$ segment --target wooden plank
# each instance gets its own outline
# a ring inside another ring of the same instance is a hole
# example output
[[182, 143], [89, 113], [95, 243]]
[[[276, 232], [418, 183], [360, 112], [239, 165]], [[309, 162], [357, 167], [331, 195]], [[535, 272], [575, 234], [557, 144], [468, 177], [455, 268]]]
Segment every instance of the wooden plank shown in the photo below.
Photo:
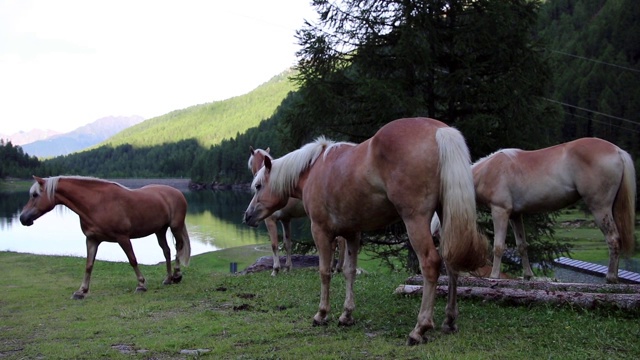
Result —
[[[601, 276], [605, 277], [609, 268], [606, 266], [568, 258], [564, 257], [560, 257], [554, 261], [556, 265], [574, 270]], [[640, 283], [640, 274], [633, 272], [625, 270], [618, 270], [618, 277], [622, 280], [631, 282]]]

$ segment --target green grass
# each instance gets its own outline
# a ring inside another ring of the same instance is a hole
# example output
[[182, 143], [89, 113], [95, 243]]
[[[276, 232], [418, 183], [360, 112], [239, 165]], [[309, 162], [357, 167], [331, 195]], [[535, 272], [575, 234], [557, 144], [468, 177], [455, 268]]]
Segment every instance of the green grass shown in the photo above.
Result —
[[13, 179], [9, 180], [0, 180], [0, 192], [28, 192], [30, 188], [33, 184], [33, 180], [18, 180]]
[[[98, 358], [147, 359], [201, 358], [220, 359], [388, 359], [589, 359], [594, 358], [627, 359], [640, 357], [640, 323], [637, 315], [616, 310], [598, 311], [550, 306], [514, 307], [486, 301], [460, 300], [459, 333], [445, 336], [439, 329], [444, 313], [444, 298], [438, 298], [435, 311], [437, 328], [428, 333], [429, 343], [413, 347], [405, 346], [406, 337], [415, 324], [420, 302], [420, 297], [394, 295], [393, 290], [407, 278], [408, 274], [388, 271], [369, 259], [359, 265], [367, 271], [356, 279], [356, 326], [338, 327], [337, 321], [344, 298], [344, 281], [342, 276], [335, 276], [331, 287], [331, 320], [327, 327], [314, 327], [311, 323], [319, 301], [319, 278], [315, 269], [298, 269], [272, 278], [269, 271], [245, 275], [229, 274], [229, 262], [236, 261], [241, 269], [261, 254], [248, 247], [197, 255], [185, 270], [182, 284], [161, 286], [164, 273], [163, 265], [141, 266], [150, 290], [142, 294], [133, 293], [136, 282], [130, 266], [124, 263], [97, 262], [94, 268], [90, 296], [83, 301], [71, 300], [70, 295], [80, 286], [85, 259], [54, 256], [43, 256], [0, 252], [0, 289], [0, 359], [94, 359]], [[180, 354], [185, 349], [208, 349], [199, 355]]]
[[[593, 221], [593, 216], [575, 208], [562, 210], [556, 220], [556, 224], [554, 237], [558, 240], [569, 243], [573, 246], [571, 253], [571, 257], [575, 259], [602, 264], [608, 263], [609, 255], [608, 247], [603, 234], [597, 227]], [[636, 245], [636, 251], [631, 258], [640, 259], [640, 247], [637, 240], [640, 239], [640, 230], [636, 229], [635, 233]], [[566, 222], [574, 222], [578, 220], [582, 221], [577, 225], [573, 224], [568, 226]]]

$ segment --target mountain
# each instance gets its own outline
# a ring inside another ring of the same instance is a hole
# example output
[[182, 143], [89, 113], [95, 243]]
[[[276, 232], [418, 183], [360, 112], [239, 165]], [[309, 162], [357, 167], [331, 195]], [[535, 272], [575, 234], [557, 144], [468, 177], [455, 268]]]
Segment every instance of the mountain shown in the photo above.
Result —
[[33, 129], [27, 132], [23, 131], [10, 135], [0, 134], [0, 139], [9, 140], [14, 145], [22, 145], [46, 139], [56, 135], [59, 135], [60, 133], [53, 130]]
[[100, 143], [125, 129], [140, 123], [145, 119], [139, 116], [109, 116], [97, 120], [68, 133], [60, 134], [41, 140], [22, 145], [24, 152], [40, 158], [45, 158], [65, 155], [86, 149]]

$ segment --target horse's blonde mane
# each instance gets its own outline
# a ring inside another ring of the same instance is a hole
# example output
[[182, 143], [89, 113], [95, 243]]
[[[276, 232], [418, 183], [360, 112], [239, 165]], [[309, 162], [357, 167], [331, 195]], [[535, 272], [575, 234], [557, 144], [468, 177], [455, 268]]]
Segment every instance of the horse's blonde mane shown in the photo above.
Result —
[[517, 154], [518, 152], [522, 151], [521, 149], [513, 148], [508, 148], [504, 149], [501, 149], [494, 152], [486, 156], [481, 158], [472, 164], [472, 168], [486, 161], [487, 161], [496, 155], [501, 153], [511, 158], [514, 158]]
[[[319, 136], [314, 142], [309, 143], [298, 149], [272, 161], [272, 164], [269, 185], [272, 191], [276, 196], [283, 197], [289, 197], [299, 180], [301, 174], [315, 163], [324, 150], [339, 144], [327, 139], [323, 136]], [[264, 182], [265, 172], [265, 167], [263, 167], [257, 173], [252, 183], [252, 189], [255, 189], [256, 184]]]
[[[58, 184], [61, 179], [66, 179], [89, 180], [115, 184], [125, 188], [123, 185], [110, 181], [98, 178], [82, 176], [55, 176], [53, 177], [44, 178], [45, 182], [44, 187], [44, 192], [46, 193], [47, 197], [52, 198], [55, 194]], [[41, 194], [39, 185], [36, 181], [30, 189], [30, 193], [36, 193], [39, 195]]]

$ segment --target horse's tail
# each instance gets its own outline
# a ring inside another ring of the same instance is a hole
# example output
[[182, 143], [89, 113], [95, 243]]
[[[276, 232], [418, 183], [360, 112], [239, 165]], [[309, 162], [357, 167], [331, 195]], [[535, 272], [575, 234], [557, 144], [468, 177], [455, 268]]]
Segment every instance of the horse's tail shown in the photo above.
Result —
[[444, 259], [454, 270], [472, 271], [486, 264], [488, 252], [488, 242], [485, 236], [478, 231], [474, 183], [471, 169], [470, 154], [464, 138], [457, 129], [449, 127], [438, 128], [436, 135], [436, 139], [439, 149], [440, 182], [440, 191], [442, 207], [442, 213], [440, 237], [441, 241], [441, 252]]
[[614, 201], [613, 208], [613, 214], [620, 237], [621, 253], [626, 256], [630, 256], [633, 251], [634, 245], [635, 213], [636, 191], [636, 181], [634, 164], [629, 154], [623, 150], [619, 150], [623, 164], [623, 175], [622, 180]]
[[174, 236], [176, 240], [176, 249], [177, 253], [176, 256], [179, 261], [181, 265], [187, 266], [189, 265], [190, 257], [191, 253], [190, 240], [186, 225], [183, 225], [181, 232], [181, 236], [178, 237]]

